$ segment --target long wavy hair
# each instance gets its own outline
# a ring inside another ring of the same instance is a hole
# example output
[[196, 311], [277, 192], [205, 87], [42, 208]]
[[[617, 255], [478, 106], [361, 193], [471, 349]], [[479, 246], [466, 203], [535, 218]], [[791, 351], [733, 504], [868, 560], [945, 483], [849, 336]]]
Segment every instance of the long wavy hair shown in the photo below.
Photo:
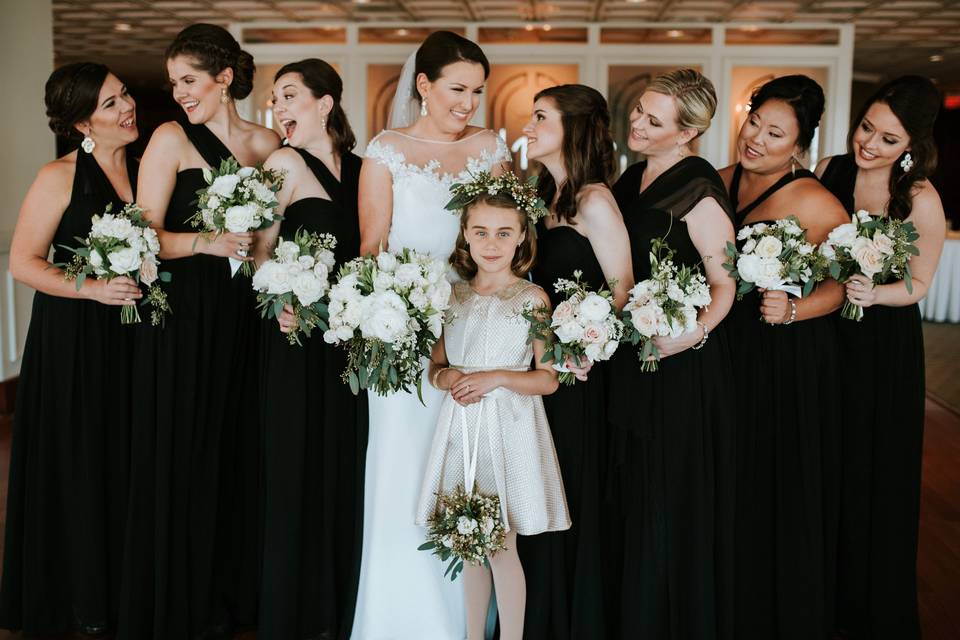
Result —
[[600, 92], [587, 86], [576, 84], [566, 84], [545, 89], [536, 94], [534, 101], [547, 97], [552, 100], [562, 115], [563, 138], [561, 154], [567, 178], [559, 187], [546, 169], [540, 172], [538, 192], [548, 206], [556, 200], [553, 209], [558, 217], [569, 224], [575, 224], [578, 196], [583, 187], [597, 183], [609, 186], [616, 169], [613, 140], [610, 130], [611, 119], [606, 101]]

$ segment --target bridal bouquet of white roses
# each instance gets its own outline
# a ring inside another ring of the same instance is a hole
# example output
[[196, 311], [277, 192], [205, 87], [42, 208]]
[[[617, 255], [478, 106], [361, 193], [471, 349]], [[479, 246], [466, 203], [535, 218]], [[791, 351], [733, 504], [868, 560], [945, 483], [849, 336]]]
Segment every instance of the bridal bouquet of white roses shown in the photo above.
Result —
[[546, 344], [542, 362], [554, 362], [553, 368], [560, 372], [559, 382], [572, 386], [576, 380], [575, 375], [566, 367], [568, 360], [580, 365], [609, 359], [616, 350], [623, 332], [623, 323], [617, 316], [610, 290], [591, 291], [581, 281], [582, 271], [576, 270], [573, 280], [558, 279], [554, 285], [556, 291], [567, 295], [550, 314], [545, 307], [531, 305], [525, 308], [522, 315], [530, 324], [529, 341], [541, 340]]
[[330, 288], [328, 309], [328, 327], [323, 339], [329, 343], [346, 345], [349, 351], [348, 364], [343, 377], [354, 393], [369, 388], [383, 395], [415, 386], [422, 402], [423, 358], [430, 356], [432, 347], [441, 334], [444, 314], [448, 307], [451, 287], [446, 278], [446, 266], [443, 261], [404, 247], [399, 253], [382, 252], [375, 258], [371, 256], [357, 258], [341, 266], [337, 282]]
[[[197, 191], [198, 199], [198, 210], [190, 219], [191, 225], [215, 236], [225, 232], [239, 233], [258, 230], [269, 227], [278, 217], [273, 210], [278, 206], [276, 193], [282, 187], [283, 175], [279, 172], [258, 167], [241, 167], [233, 157], [222, 160], [219, 169], [203, 168], [203, 176], [208, 186]], [[245, 275], [250, 276], [253, 270], [250, 263], [230, 258], [231, 269], [235, 275], [238, 269]]]
[[722, 265], [738, 283], [737, 296], [738, 300], [755, 287], [768, 290], [783, 290], [795, 296], [809, 295], [816, 283], [825, 277], [827, 269], [826, 261], [813, 244], [806, 241], [806, 233], [795, 216], [791, 215], [771, 223], [757, 223], [741, 228], [737, 235], [737, 241], [745, 241], [740, 251], [733, 243], [727, 243], [726, 254], [729, 260]]
[[453, 492], [438, 495], [437, 509], [428, 521], [427, 541], [418, 547], [419, 550], [430, 551], [444, 562], [450, 561], [444, 574], [454, 581], [462, 570], [465, 561], [475, 565], [488, 562], [488, 557], [505, 548], [505, 529], [501, 514], [499, 496], [488, 496], [474, 492], [469, 494], [459, 485]]
[[[108, 204], [103, 214], [92, 216], [91, 230], [86, 238], [75, 238], [81, 243], [79, 247], [62, 246], [75, 255], [69, 264], [62, 265], [66, 280], [75, 280], [77, 290], [81, 289], [86, 277], [91, 276], [100, 279], [110, 279], [117, 276], [126, 276], [147, 286], [147, 294], [142, 303], [151, 306], [151, 321], [154, 326], [162, 324], [165, 315], [170, 309], [166, 294], [156, 282], [170, 282], [170, 273], [158, 271], [159, 262], [157, 258], [160, 248], [157, 234], [144, 217], [144, 210], [134, 203], [124, 205], [119, 214], [111, 214], [112, 204]], [[121, 310], [121, 324], [137, 323], [142, 320], [135, 305], [122, 305]]]
[[302, 229], [296, 232], [293, 241], [280, 239], [274, 253], [274, 258], [263, 263], [253, 276], [251, 285], [258, 292], [257, 299], [262, 318], [278, 318], [282, 312], [285, 304], [291, 305], [296, 322], [295, 327], [286, 335], [290, 344], [302, 345], [299, 336], [301, 331], [309, 338], [313, 329], [319, 327], [324, 332], [327, 328], [327, 306], [323, 298], [330, 289], [329, 274], [335, 263], [334, 251], [337, 241], [333, 235], [311, 233]]
[[[850, 223], [843, 224], [834, 229], [820, 246], [819, 253], [829, 260], [829, 273], [837, 282], [844, 283], [853, 275], [860, 274], [870, 279], [876, 284], [883, 284], [895, 279], [903, 279], [908, 292], [912, 292], [912, 276], [909, 264], [911, 256], [920, 255], [915, 243], [919, 236], [912, 222], [882, 217], [875, 217], [865, 210], [860, 210], [853, 215]], [[864, 311], [862, 307], [846, 299], [841, 314], [843, 318], [862, 321]]]
[[698, 265], [693, 266], [685, 265], [678, 267], [673, 261], [674, 252], [662, 237], [652, 240], [650, 257], [651, 277], [636, 284], [630, 292], [629, 299], [621, 314], [625, 325], [624, 337], [634, 345], [640, 345], [639, 356], [642, 371], [653, 372], [658, 370], [659, 352], [653, 340], [655, 336], [676, 337], [696, 329], [699, 309], [708, 306], [712, 300], [709, 287]]

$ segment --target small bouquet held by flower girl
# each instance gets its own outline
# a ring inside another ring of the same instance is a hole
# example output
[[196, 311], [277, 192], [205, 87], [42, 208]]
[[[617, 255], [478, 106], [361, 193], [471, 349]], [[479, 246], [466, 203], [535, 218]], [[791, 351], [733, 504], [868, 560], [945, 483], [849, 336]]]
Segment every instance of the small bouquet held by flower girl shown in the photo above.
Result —
[[488, 564], [488, 557], [505, 548], [505, 528], [502, 517], [499, 496], [489, 496], [474, 492], [468, 494], [460, 485], [453, 492], [439, 495], [436, 511], [428, 521], [427, 541], [417, 548], [423, 551], [430, 551], [442, 561], [449, 563], [444, 574], [455, 580], [464, 567], [464, 561], [475, 565]]
[[[837, 282], [846, 283], [852, 275], [860, 274], [870, 279], [876, 284], [884, 284], [895, 279], [902, 279], [908, 292], [912, 293], [912, 275], [909, 264], [910, 257], [920, 254], [915, 244], [919, 236], [912, 222], [882, 217], [875, 217], [865, 210], [859, 210], [852, 217], [852, 221], [839, 226], [832, 231], [821, 245], [819, 251], [829, 262], [829, 273]], [[861, 321], [864, 314], [864, 308], [846, 299], [840, 315], [846, 319]]]
[[795, 216], [791, 215], [771, 223], [760, 222], [740, 228], [736, 240], [746, 240], [739, 251], [734, 244], [727, 242], [726, 254], [729, 260], [722, 265], [732, 277], [738, 281], [737, 300], [756, 287], [767, 290], [781, 290], [798, 297], [809, 295], [815, 284], [825, 277], [827, 270], [826, 259], [816, 251], [816, 246], [806, 241], [806, 233]]
[[358, 257], [343, 265], [329, 294], [329, 327], [323, 335], [327, 343], [346, 345], [349, 351], [348, 365], [343, 377], [355, 394], [361, 389], [372, 389], [381, 396], [400, 390], [407, 391], [414, 386], [422, 403], [422, 386], [423, 358], [429, 358], [433, 346], [441, 334], [445, 312], [449, 306], [451, 287], [446, 278], [446, 266], [443, 261], [404, 247], [399, 253], [382, 252], [376, 257]]
[[709, 286], [699, 266], [677, 266], [673, 261], [674, 252], [663, 238], [654, 238], [651, 243], [650, 263], [651, 267], [651, 277], [636, 284], [630, 292], [629, 299], [623, 310], [624, 337], [634, 345], [640, 345], [639, 356], [642, 372], [654, 372], [658, 370], [659, 352], [653, 340], [654, 337], [677, 337], [696, 329], [699, 309], [706, 307], [712, 302]]
[[[261, 230], [272, 225], [275, 219], [279, 219], [274, 210], [278, 205], [276, 194], [282, 187], [283, 175], [279, 172], [258, 167], [241, 167], [233, 157], [222, 160], [219, 169], [203, 168], [203, 175], [208, 186], [197, 191], [198, 199], [198, 210], [190, 219], [191, 225], [215, 236], [227, 232], [238, 233]], [[239, 270], [246, 276], [252, 276], [253, 269], [250, 262], [229, 258], [233, 275]]]
[[323, 331], [327, 330], [327, 308], [324, 297], [330, 289], [329, 274], [335, 263], [334, 250], [338, 241], [332, 234], [316, 234], [301, 229], [296, 232], [293, 241], [280, 239], [274, 253], [274, 258], [263, 263], [253, 276], [252, 285], [257, 292], [258, 307], [263, 318], [278, 318], [286, 304], [292, 305], [296, 326], [286, 335], [290, 344], [302, 345], [299, 336], [301, 332], [309, 338], [313, 329], [318, 327]]
[[569, 360], [578, 365], [607, 360], [615, 353], [624, 329], [623, 323], [617, 316], [611, 291], [607, 288], [594, 293], [581, 281], [582, 271], [576, 270], [573, 280], [558, 279], [554, 285], [556, 292], [566, 294], [566, 298], [550, 314], [544, 306], [528, 306], [521, 315], [530, 323], [529, 341], [540, 340], [545, 344], [543, 362], [554, 361], [553, 368], [560, 372], [558, 381], [567, 385], [574, 385], [576, 378], [566, 365]]
[[[112, 204], [108, 204], [103, 214], [92, 216], [92, 226], [87, 238], [75, 238], [82, 244], [77, 248], [62, 246], [75, 255], [69, 264], [63, 265], [65, 280], [76, 280], [76, 287], [79, 292], [87, 276], [107, 280], [119, 276], [126, 276], [147, 287], [147, 294], [141, 304], [151, 305], [151, 325], [162, 325], [165, 315], [170, 309], [166, 293], [156, 282], [170, 282], [170, 273], [158, 271], [159, 262], [157, 258], [160, 248], [157, 234], [144, 217], [144, 210], [134, 203], [125, 205], [119, 214], [111, 214]], [[135, 304], [121, 306], [121, 324], [139, 323], [141, 319]]]

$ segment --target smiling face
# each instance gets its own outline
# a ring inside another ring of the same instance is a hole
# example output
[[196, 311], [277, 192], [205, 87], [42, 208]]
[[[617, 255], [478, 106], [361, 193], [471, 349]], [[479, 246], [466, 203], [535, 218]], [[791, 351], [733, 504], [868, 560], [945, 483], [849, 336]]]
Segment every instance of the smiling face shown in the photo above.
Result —
[[222, 107], [221, 98], [224, 88], [228, 87], [232, 78], [232, 70], [228, 68], [222, 71], [215, 77], [199, 68], [196, 60], [186, 55], [179, 55], [167, 60], [167, 69], [173, 97], [186, 113], [190, 123], [195, 124], [205, 123]]
[[484, 202], [478, 202], [470, 206], [466, 214], [467, 218], [464, 230], [464, 237], [469, 246], [470, 255], [480, 271], [495, 273], [511, 270], [512, 262], [518, 247], [524, 241], [525, 235], [524, 225], [525, 215], [517, 210], [493, 206]]
[[524, 127], [522, 131], [527, 138], [527, 157], [542, 162], [551, 158], [561, 156], [564, 133], [562, 119], [562, 113], [558, 108], [554, 99], [547, 97], [542, 97], [534, 103], [533, 112], [530, 120]]
[[677, 107], [675, 98], [655, 91], [647, 91], [642, 94], [630, 117], [630, 135], [628, 139], [628, 149], [649, 156], [676, 154], [678, 149], [689, 142], [696, 134], [695, 130], [679, 129]]
[[139, 136], [136, 121], [135, 102], [129, 94], [125, 85], [112, 73], [108, 73], [100, 89], [96, 109], [88, 119], [76, 125], [77, 130], [84, 135], [89, 135], [99, 144], [104, 144], [108, 147], [123, 146], [136, 140]]
[[910, 140], [909, 135], [900, 121], [887, 104], [880, 102], [874, 102], [867, 111], [852, 137], [852, 145], [854, 158], [858, 167], [865, 169], [883, 168], [891, 165], [899, 159], [904, 152], [909, 150]]
[[333, 105], [332, 97], [326, 95], [318, 99], [304, 83], [300, 73], [290, 72], [279, 77], [274, 84], [272, 101], [274, 118], [283, 128], [289, 145], [301, 148], [311, 135], [315, 135], [325, 129], [325, 120], [328, 116]]
[[747, 170], [757, 173], [773, 173], [781, 171], [790, 166], [792, 156], [799, 155], [800, 149], [797, 144], [799, 133], [799, 125], [793, 108], [786, 102], [776, 99], [769, 99], [756, 109], [750, 112], [739, 133], [737, 144], [741, 165]]
[[486, 80], [483, 66], [478, 63], [459, 61], [443, 67], [438, 78], [431, 83], [422, 72], [417, 79], [417, 86], [421, 96], [426, 97], [428, 116], [440, 131], [449, 132], [459, 132], [465, 129], [479, 106]]

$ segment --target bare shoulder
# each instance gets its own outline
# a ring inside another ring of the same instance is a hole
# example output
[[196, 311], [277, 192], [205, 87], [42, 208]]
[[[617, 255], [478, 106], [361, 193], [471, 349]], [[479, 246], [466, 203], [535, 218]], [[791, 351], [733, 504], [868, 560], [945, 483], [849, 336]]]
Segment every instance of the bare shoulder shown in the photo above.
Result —
[[733, 164], [718, 170], [718, 173], [723, 181], [724, 184], [728, 191], [732, 182], [732, 178], [737, 164]]
[[578, 213], [588, 218], [592, 217], [608, 215], [612, 213], [620, 213], [614, 197], [611, 191], [606, 185], [599, 183], [595, 183], [584, 186], [577, 195]]
[[259, 125], [253, 124], [251, 128], [250, 136], [251, 146], [260, 156], [266, 156], [280, 147], [280, 137], [275, 131]]
[[942, 201], [935, 187], [928, 180], [924, 180], [915, 186], [913, 197], [913, 208], [911, 214], [911, 218], [917, 213], [927, 216], [935, 216], [942, 220], [945, 216]]
[[783, 189], [783, 197], [790, 202], [797, 216], [804, 222], [804, 226], [808, 228], [819, 226], [830, 229], [849, 221], [849, 217], [839, 200], [817, 180], [809, 179], [800, 179], [790, 184], [787, 188]]
[[295, 171], [305, 165], [303, 158], [293, 148], [281, 146], [273, 151], [266, 159], [265, 165], [272, 168], [285, 170], [291, 172]]
[[62, 186], [68, 189], [72, 183], [75, 174], [76, 168], [77, 155], [80, 151], [73, 151], [44, 165], [38, 173], [35, 182], [39, 186], [43, 188], [56, 188]]
[[174, 150], [183, 148], [191, 144], [180, 124], [175, 121], [169, 121], [158, 126], [152, 135], [148, 143], [148, 148], [159, 149], [169, 153]]

